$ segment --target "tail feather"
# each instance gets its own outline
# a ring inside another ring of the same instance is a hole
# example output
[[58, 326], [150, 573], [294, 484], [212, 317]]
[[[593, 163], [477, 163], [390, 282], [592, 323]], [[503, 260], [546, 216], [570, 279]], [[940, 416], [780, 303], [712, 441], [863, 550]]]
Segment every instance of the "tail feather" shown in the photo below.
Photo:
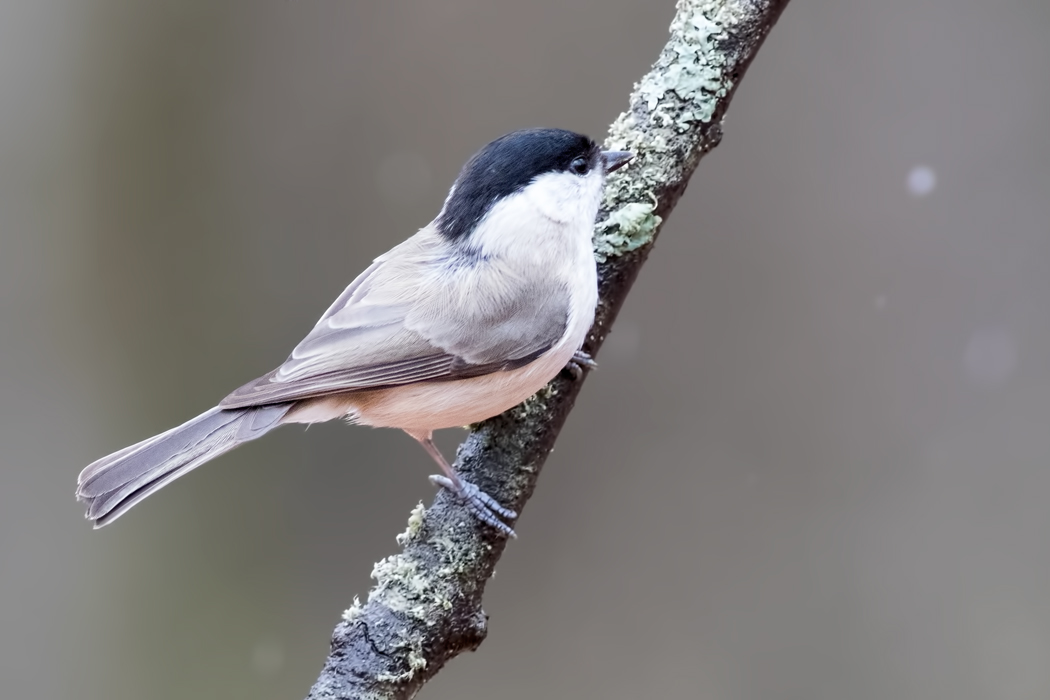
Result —
[[114, 453], [91, 464], [82, 471], [78, 480], [77, 499], [87, 504], [86, 518], [94, 521], [96, 528], [109, 524], [141, 500], [180, 476], [245, 442], [259, 437], [278, 425], [292, 404], [280, 404], [267, 406], [226, 410], [214, 408], [175, 428]]

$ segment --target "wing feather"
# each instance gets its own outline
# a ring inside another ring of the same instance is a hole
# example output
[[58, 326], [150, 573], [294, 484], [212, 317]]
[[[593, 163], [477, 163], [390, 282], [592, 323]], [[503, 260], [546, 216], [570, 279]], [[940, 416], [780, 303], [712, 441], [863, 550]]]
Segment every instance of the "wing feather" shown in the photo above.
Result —
[[435, 232], [428, 227], [375, 261], [347, 287], [280, 367], [232, 392], [218, 405], [225, 409], [295, 401], [351, 391], [367, 390], [426, 381], [444, 381], [518, 368], [539, 357], [561, 340], [568, 322], [567, 294], [541, 293], [534, 276], [485, 269], [491, 260], [441, 257]]

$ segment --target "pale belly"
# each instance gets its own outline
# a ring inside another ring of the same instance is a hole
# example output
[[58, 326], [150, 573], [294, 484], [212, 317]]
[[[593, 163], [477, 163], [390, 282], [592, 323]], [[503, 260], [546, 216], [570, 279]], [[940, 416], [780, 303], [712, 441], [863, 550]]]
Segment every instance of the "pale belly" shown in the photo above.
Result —
[[311, 423], [343, 418], [362, 425], [400, 428], [413, 433], [424, 433], [445, 428], [460, 427], [495, 416], [522, 402], [543, 387], [565, 367], [582, 341], [582, 333], [579, 339], [571, 338], [528, 365], [518, 369], [465, 379], [440, 382], [426, 382], [372, 391], [362, 391], [303, 401], [284, 416], [283, 423]]
[[563, 369], [573, 354], [575, 348], [557, 348], [523, 368], [462, 380], [414, 384], [378, 392], [364, 401], [356, 402], [349, 418], [357, 423], [379, 427], [397, 427], [416, 432], [463, 426], [495, 416], [517, 405], [538, 391]]

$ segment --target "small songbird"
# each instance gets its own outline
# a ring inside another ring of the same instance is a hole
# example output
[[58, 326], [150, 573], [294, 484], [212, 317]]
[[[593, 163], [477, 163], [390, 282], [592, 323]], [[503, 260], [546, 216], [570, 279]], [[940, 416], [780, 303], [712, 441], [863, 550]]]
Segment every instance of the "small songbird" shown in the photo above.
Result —
[[593, 319], [597, 300], [597, 279], [591, 236], [606, 175], [630, 161], [633, 153], [601, 150], [589, 137], [560, 129], [532, 129], [512, 132], [486, 145], [466, 162], [433, 222], [377, 259], [345, 289], [280, 367], [230, 393], [218, 405], [178, 427], [99, 459], [80, 472], [76, 494], [96, 528], [109, 524], [148, 495], [200, 465], [283, 424], [320, 422], [340, 418], [366, 426], [400, 428], [421, 443], [444, 473], [430, 479], [460, 496], [479, 519], [509, 536], [516, 514], [456, 474], [432, 441], [433, 430], [467, 425], [499, 414], [527, 399], [571, 363], [591, 363], [580, 350]]

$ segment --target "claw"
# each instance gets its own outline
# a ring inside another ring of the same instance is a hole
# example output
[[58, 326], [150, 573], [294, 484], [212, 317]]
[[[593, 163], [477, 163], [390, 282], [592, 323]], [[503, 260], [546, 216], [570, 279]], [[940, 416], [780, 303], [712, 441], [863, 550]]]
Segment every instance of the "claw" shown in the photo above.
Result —
[[517, 519], [517, 513], [500, 505], [497, 501], [473, 484], [460, 478], [445, 459], [434, 443], [430, 432], [416, 432], [406, 431], [419, 442], [441, 468], [444, 474], [430, 476], [431, 483], [449, 490], [462, 500], [477, 518], [506, 536], [516, 538], [516, 534], [512, 528], [500, 519], [513, 520]]
[[499, 518], [515, 520], [518, 513], [501, 505], [497, 501], [470, 482], [460, 479], [455, 481], [444, 475], [430, 475], [429, 480], [436, 486], [446, 488], [462, 500], [476, 517], [483, 522], [506, 536], [517, 539], [517, 535], [512, 528]]
[[573, 376], [574, 380], [579, 381], [583, 376], [585, 367], [588, 370], [594, 370], [598, 368], [597, 362], [587, 353], [582, 350], [578, 350], [567, 364], [566, 368]]

